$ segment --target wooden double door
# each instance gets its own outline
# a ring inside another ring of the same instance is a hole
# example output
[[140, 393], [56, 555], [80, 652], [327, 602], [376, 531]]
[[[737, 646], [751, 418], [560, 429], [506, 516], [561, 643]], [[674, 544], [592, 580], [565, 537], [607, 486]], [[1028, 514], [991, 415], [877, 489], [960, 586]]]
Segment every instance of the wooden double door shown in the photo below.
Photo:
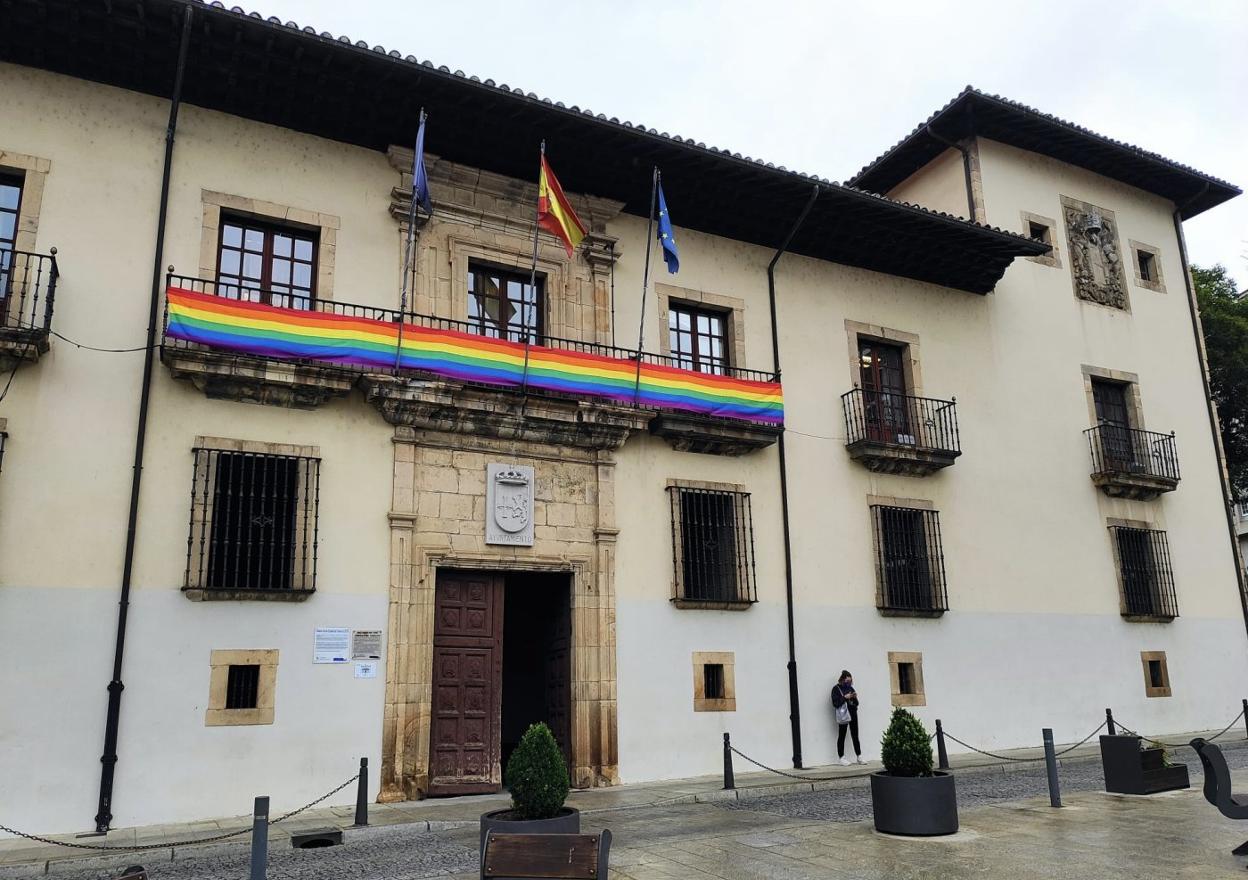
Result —
[[[509, 711], [526, 713], [526, 719], [546, 720], [569, 758], [570, 720], [570, 592], [566, 588], [566, 576], [554, 582], [562, 601], [552, 602], [550, 618], [540, 627], [526, 626], [508, 637], [522, 641], [530, 662], [509, 681], [504, 662], [507, 589], [504, 573], [441, 570], [436, 581], [429, 795], [436, 796], [498, 792], [502, 784], [503, 714], [505, 689], [522, 690], [534, 664], [541, 670], [543, 685], [538, 705], [523, 704]], [[512, 601], [523, 604], [531, 597], [519, 587]], [[514, 614], [515, 621], [528, 623], [533, 617]]]

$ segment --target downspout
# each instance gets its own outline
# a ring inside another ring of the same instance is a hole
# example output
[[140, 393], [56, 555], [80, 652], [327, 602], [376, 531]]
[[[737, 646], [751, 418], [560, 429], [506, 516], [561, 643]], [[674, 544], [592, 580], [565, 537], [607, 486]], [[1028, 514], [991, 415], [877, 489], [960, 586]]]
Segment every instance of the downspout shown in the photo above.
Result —
[[[793, 768], [802, 769], [802, 756], [800, 718], [800, 703], [795, 645], [795, 636], [792, 559], [785, 444], [785, 437], [782, 431], [778, 440], [780, 488], [785, 572], [788, 653], [788, 675]], [[808, 201], [787, 236], [768, 264], [767, 270], [775, 381], [780, 382], [781, 373], [774, 274], [775, 267], [810, 212], [821, 191], [819, 186], [815, 184]]]
[[1188, 299], [1193, 336], [1202, 380], [1210, 429], [1214, 443], [1219, 472], [1219, 480], [1224, 502], [1224, 510], [1238, 587], [1241, 607], [1245, 620], [1245, 626], [1248, 631], [1248, 586], [1240, 554], [1233, 516], [1228, 470], [1212, 393], [1203, 336], [1198, 311], [1198, 305], [1192, 281], [1182, 224], [1182, 215], [1186, 208], [1205, 195], [1209, 188], [1207, 181], [1202, 190], [1174, 211], [1173, 218]]
[[143, 463], [161, 290], [163, 252], [174, 142], [184, 73], [191, 30], [193, 9], [188, 5], [185, 12], [166, 135], [163, 170], [151, 289], [143, 375], [136, 430], [136, 438], [112, 675], [107, 687], [108, 699], [98, 806], [95, 823], [97, 833], [107, 833], [113, 817], [111, 812], [115, 769], [118, 758], [117, 747], [121, 697], [124, 685], [121, 679], [128, 610], [136, 542], [138, 511]]
[[932, 138], [948, 147], [959, 151], [962, 155], [968, 208], [968, 218], [973, 222], [978, 222], [974, 198], [970, 152], [969, 148], [962, 144], [947, 139], [935, 132], [930, 124], [925, 126], [926, 133]]

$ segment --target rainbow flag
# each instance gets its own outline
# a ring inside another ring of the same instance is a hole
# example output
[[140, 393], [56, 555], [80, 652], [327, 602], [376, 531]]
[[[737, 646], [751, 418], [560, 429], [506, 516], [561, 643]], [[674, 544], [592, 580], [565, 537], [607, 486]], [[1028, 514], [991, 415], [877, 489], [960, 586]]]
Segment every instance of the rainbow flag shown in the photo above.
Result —
[[[394, 366], [399, 324], [351, 316], [267, 306], [170, 286], [167, 291], [168, 315], [166, 337], [274, 359], [306, 359], [388, 371]], [[660, 409], [670, 409], [776, 425], [783, 424], [783, 401], [780, 383], [731, 378], [642, 362], [638, 385], [636, 361], [534, 345], [529, 346], [527, 384], [530, 388], [633, 404]], [[404, 324], [400, 367], [463, 381], [519, 388], [524, 380], [525, 345], [457, 331]]]

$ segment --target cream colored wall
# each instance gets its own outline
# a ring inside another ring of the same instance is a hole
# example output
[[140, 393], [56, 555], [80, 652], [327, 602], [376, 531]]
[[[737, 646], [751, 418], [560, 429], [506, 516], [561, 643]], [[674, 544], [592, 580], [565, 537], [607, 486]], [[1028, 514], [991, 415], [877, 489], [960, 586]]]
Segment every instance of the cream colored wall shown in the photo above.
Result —
[[917, 170], [887, 193], [892, 199], [918, 205], [964, 218], [968, 217], [968, 207], [964, 167], [961, 152], [953, 148], [948, 148], [929, 163]]

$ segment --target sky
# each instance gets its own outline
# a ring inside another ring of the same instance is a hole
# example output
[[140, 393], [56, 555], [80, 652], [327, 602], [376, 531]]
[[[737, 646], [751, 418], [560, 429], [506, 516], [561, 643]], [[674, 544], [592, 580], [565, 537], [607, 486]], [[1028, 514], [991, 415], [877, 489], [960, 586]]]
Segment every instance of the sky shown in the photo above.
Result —
[[[969, 0], [816, 1], [808, 0], [582, 0], [576, 3], [524, 0], [353, 0], [227, 0], [252, 11], [366, 42], [550, 98], [832, 180], [845, 181], [970, 84], [1181, 162], [1245, 189], [1248, 181], [1248, 2], [1238, 0], [1101, 2]], [[1243, 289], [1248, 288], [1248, 198], [1247, 194], [1186, 222], [1185, 233], [1193, 264], [1224, 263]]]

